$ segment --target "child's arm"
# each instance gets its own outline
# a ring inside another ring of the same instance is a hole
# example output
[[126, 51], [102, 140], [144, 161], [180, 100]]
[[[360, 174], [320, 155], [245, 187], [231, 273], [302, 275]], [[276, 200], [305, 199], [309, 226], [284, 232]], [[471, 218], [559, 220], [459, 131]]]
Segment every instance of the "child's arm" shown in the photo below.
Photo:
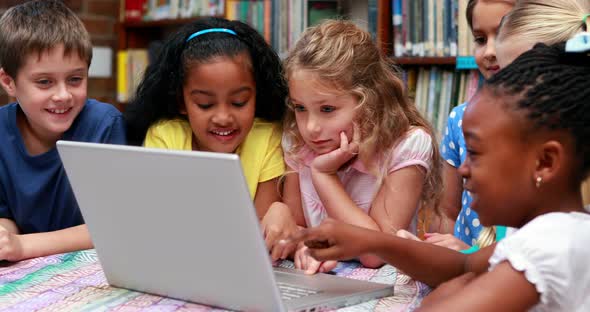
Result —
[[421, 167], [415, 166], [410, 166], [390, 173], [384, 181], [377, 194], [370, 211], [370, 215], [378, 224], [382, 232], [394, 234], [399, 230], [408, 228], [416, 212], [421, 196], [424, 183], [425, 171]]
[[[493, 271], [481, 275], [465, 285], [453, 285], [454, 280], [443, 284], [424, 300], [423, 305], [418, 311], [456, 311], [460, 310], [471, 311], [527, 311], [540, 301], [540, 297], [534, 285], [525, 278], [524, 273], [515, 270], [508, 262], [500, 263]], [[446, 291], [449, 287], [453, 288], [452, 291]], [[444, 291], [444, 296], [437, 294]]]
[[19, 234], [20, 232], [16, 224], [13, 220], [4, 218], [0, 218], [0, 231], [4, 230], [10, 233], [15, 234]]
[[288, 166], [283, 187], [283, 202], [289, 207], [296, 224], [302, 227], [307, 227], [305, 217], [303, 210], [301, 194], [299, 182], [299, 174], [289, 167]]
[[[425, 177], [424, 170], [417, 166], [410, 166], [390, 173], [383, 183], [370, 209], [369, 216], [378, 224], [379, 228], [382, 232], [395, 235], [398, 230], [408, 228], [416, 212], [420, 200]], [[382, 260], [375, 256], [370, 254], [361, 256], [360, 259], [363, 264], [367, 263], [369, 267], [376, 267], [383, 264]]]
[[329, 174], [312, 169], [312, 179], [314, 187], [329, 216], [335, 219], [346, 223], [355, 225], [374, 230], [380, 230], [379, 225], [356, 204], [347, 193], [337, 175], [333, 174]]
[[295, 250], [295, 246], [290, 246], [283, 244], [278, 244], [279, 241], [287, 238], [298, 230], [298, 227], [305, 227], [306, 225], [301, 203], [298, 174], [294, 172], [289, 168], [288, 174], [284, 177], [283, 194], [283, 202], [276, 202], [272, 203], [261, 222], [267, 248], [271, 251], [271, 257], [273, 260], [284, 259], [291, 255]]
[[[455, 221], [461, 209], [461, 196], [463, 191], [462, 178], [458, 173], [458, 169], [443, 160], [443, 180], [444, 190], [440, 206], [441, 214], [433, 220], [438, 223], [438, 229], [433, 232], [425, 233], [425, 242], [452, 249], [459, 251], [467, 249], [471, 247], [452, 234]], [[446, 226], [448, 224], [452, 225], [450, 227]]]
[[336, 173], [345, 164], [358, 155], [358, 145], [360, 141], [360, 132], [355, 128], [352, 141], [349, 143], [345, 133], [341, 132], [341, 147], [333, 151], [316, 157], [312, 162], [311, 169], [312, 183], [321, 201], [330, 217], [343, 222], [375, 230], [379, 230], [377, 223], [358, 206], [354, 202], [344, 188]]
[[0, 230], [0, 260], [18, 261], [24, 259], [74, 251], [79, 250], [92, 248], [93, 245], [86, 225], [80, 225], [65, 229], [51, 232], [28, 234], [19, 235], [5, 230]]
[[260, 221], [264, 217], [272, 203], [280, 201], [279, 184], [279, 177], [270, 180], [258, 183], [257, 190], [254, 199], [254, 205], [256, 209], [257, 215]]
[[488, 246], [473, 254], [467, 255], [442, 247], [409, 239], [400, 238], [383, 232], [371, 230], [327, 219], [322, 225], [300, 231], [292, 237], [291, 243], [302, 241], [309, 247], [309, 254], [319, 261], [349, 259], [364, 254], [372, 253], [410, 276], [431, 286], [435, 286], [467, 272], [481, 273], [486, 272], [488, 265], [488, 260], [493, 252], [495, 245]]
[[443, 162], [443, 180], [444, 190], [441, 202], [441, 211], [452, 223], [458, 216], [462, 206], [461, 203], [461, 197], [463, 189], [463, 183], [462, 178], [458, 172], [457, 168], [444, 161]]

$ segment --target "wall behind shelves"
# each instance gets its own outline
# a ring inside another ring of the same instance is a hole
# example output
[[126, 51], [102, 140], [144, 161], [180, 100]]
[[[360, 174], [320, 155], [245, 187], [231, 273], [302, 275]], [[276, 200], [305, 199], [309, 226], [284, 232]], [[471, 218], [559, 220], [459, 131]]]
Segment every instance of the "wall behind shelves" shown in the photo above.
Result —
[[[116, 23], [119, 15], [119, 0], [64, 0], [67, 6], [77, 14], [84, 23], [87, 29], [90, 34], [93, 46], [102, 46], [109, 47], [115, 51], [117, 47]], [[114, 74], [109, 78], [90, 78], [88, 85], [88, 97], [97, 99], [104, 102], [111, 103], [115, 103], [116, 95], [116, 78]], [[23, 0], [2, 0], [0, 3], [0, 15], [4, 13], [6, 9], [14, 5], [27, 2]], [[11, 101], [0, 87], [0, 105], [6, 104]], [[114, 61], [113, 59], [111, 72], [115, 74]]]

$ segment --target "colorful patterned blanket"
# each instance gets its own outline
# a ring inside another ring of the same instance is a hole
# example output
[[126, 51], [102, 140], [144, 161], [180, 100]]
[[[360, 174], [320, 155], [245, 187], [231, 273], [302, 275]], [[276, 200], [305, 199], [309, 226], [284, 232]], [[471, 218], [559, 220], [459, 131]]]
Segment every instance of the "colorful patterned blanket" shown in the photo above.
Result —
[[[118, 288], [110, 287], [107, 283], [98, 259], [94, 250], [81, 251], [32, 259], [14, 263], [0, 263], [0, 310], [5, 311], [209, 311], [221, 311], [208, 307], [173, 299], [156, 296]], [[363, 268], [356, 262], [341, 262], [335, 270], [338, 275], [350, 278], [393, 284], [395, 296], [367, 302], [340, 310], [342, 311], [412, 311], [429, 291], [427, 286], [411, 279], [394, 268], [387, 265], [378, 270]], [[284, 260], [280, 265], [284, 267], [292, 267], [294, 263]]]

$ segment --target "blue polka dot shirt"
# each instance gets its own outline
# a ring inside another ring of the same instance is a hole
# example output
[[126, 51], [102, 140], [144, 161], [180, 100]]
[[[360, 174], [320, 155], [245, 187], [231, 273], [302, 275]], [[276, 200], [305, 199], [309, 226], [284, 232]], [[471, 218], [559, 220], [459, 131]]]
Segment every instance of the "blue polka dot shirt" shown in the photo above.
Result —
[[[463, 116], [467, 103], [464, 103], [454, 108], [450, 113], [441, 143], [441, 154], [445, 161], [457, 169], [465, 160], [466, 154], [466, 145], [462, 130], [462, 124]], [[456, 221], [454, 229], [454, 236], [460, 239], [467, 244], [471, 246], [475, 245], [476, 240], [482, 228], [477, 213], [471, 210], [470, 206], [472, 199], [468, 191], [463, 191], [462, 196], [462, 207]]]

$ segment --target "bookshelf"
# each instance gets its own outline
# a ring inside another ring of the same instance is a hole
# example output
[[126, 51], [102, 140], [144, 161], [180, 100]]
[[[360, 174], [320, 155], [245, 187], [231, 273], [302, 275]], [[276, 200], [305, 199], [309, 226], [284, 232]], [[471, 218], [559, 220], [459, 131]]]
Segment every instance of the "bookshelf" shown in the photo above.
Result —
[[122, 0], [120, 21], [117, 26], [119, 50], [118, 57], [118, 102], [123, 106], [130, 98], [149, 60], [147, 49], [154, 40], [162, 40], [183, 25], [205, 16], [215, 16], [244, 21], [259, 31], [283, 58], [305, 29], [323, 18], [338, 16], [352, 20], [360, 27], [371, 32], [382, 51], [403, 68], [408, 88], [417, 105], [441, 132], [449, 110], [455, 105], [463, 101], [477, 88], [478, 80], [475, 72], [469, 70], [475, 68], [473, 58], [466, 55], [470, 48], [464, 44], [470, 40], [463, 37], [469, 34], [463, 11], [468, 0], [246, 0], [227, 0], [223, 1], [205, 0]]
[[158, 43], [180, 28], [181, 26], [207, 16], [225, 17], [225, 0], [168, 0], [164, 1], [158, 0], [120, 0], [120, 8], [119, 21], [116, 26], [118, 47], [117, 54], [117, 105], [123, 110], [133, 94], [151, 58], [156, 52]]
[[482, 81], [477, 69], [474, 59], [470, 54], [473, 49], [471, 35], [465, 15], [468, 0], [390, 0], [389, 5], [389, 11], [391, 22], [391, 40], [391, 57], [393, 62], [403, 69], [402, 74], [407, 86], [409, 94], [418, 108], [431, 123], [440, 135], [444, 132], [448, 116], [453, 107], [469, 99], [475, 92]]
[[123, 21], [118, 24], [118, 45], [120, 49], [133, 49], [146, 48], [150, 42], [157, 38], [163, 38], [183, 25], [194, 21], [198, 19], [198, 17], [193, 18], [167, 19], [148, 21]]
[[371, 31], [382, 50], [389, 56], [392, 51], [392, 37], [391, 0], [227, 0], [223, 1], [205, 0], [120, 0], [120, 22], [116, 25], [118, 33], [117, 74], [117, 100], [120, 107], [124, 107], [129, 100], [149, 61], [149, 49], [152, 42], [164, 39], [183, 25], [206, 16], [216, 16], [246, 22], [259, 31], [281, 56], [285, 57], [304, 29], [320, 19], [336, 16], [350, 19], [362, 28]]
[[412, 65], [421, 66], [442, 65], [456, 65], [456, 57], [393, 57], [394, 62], [400, 65]]

